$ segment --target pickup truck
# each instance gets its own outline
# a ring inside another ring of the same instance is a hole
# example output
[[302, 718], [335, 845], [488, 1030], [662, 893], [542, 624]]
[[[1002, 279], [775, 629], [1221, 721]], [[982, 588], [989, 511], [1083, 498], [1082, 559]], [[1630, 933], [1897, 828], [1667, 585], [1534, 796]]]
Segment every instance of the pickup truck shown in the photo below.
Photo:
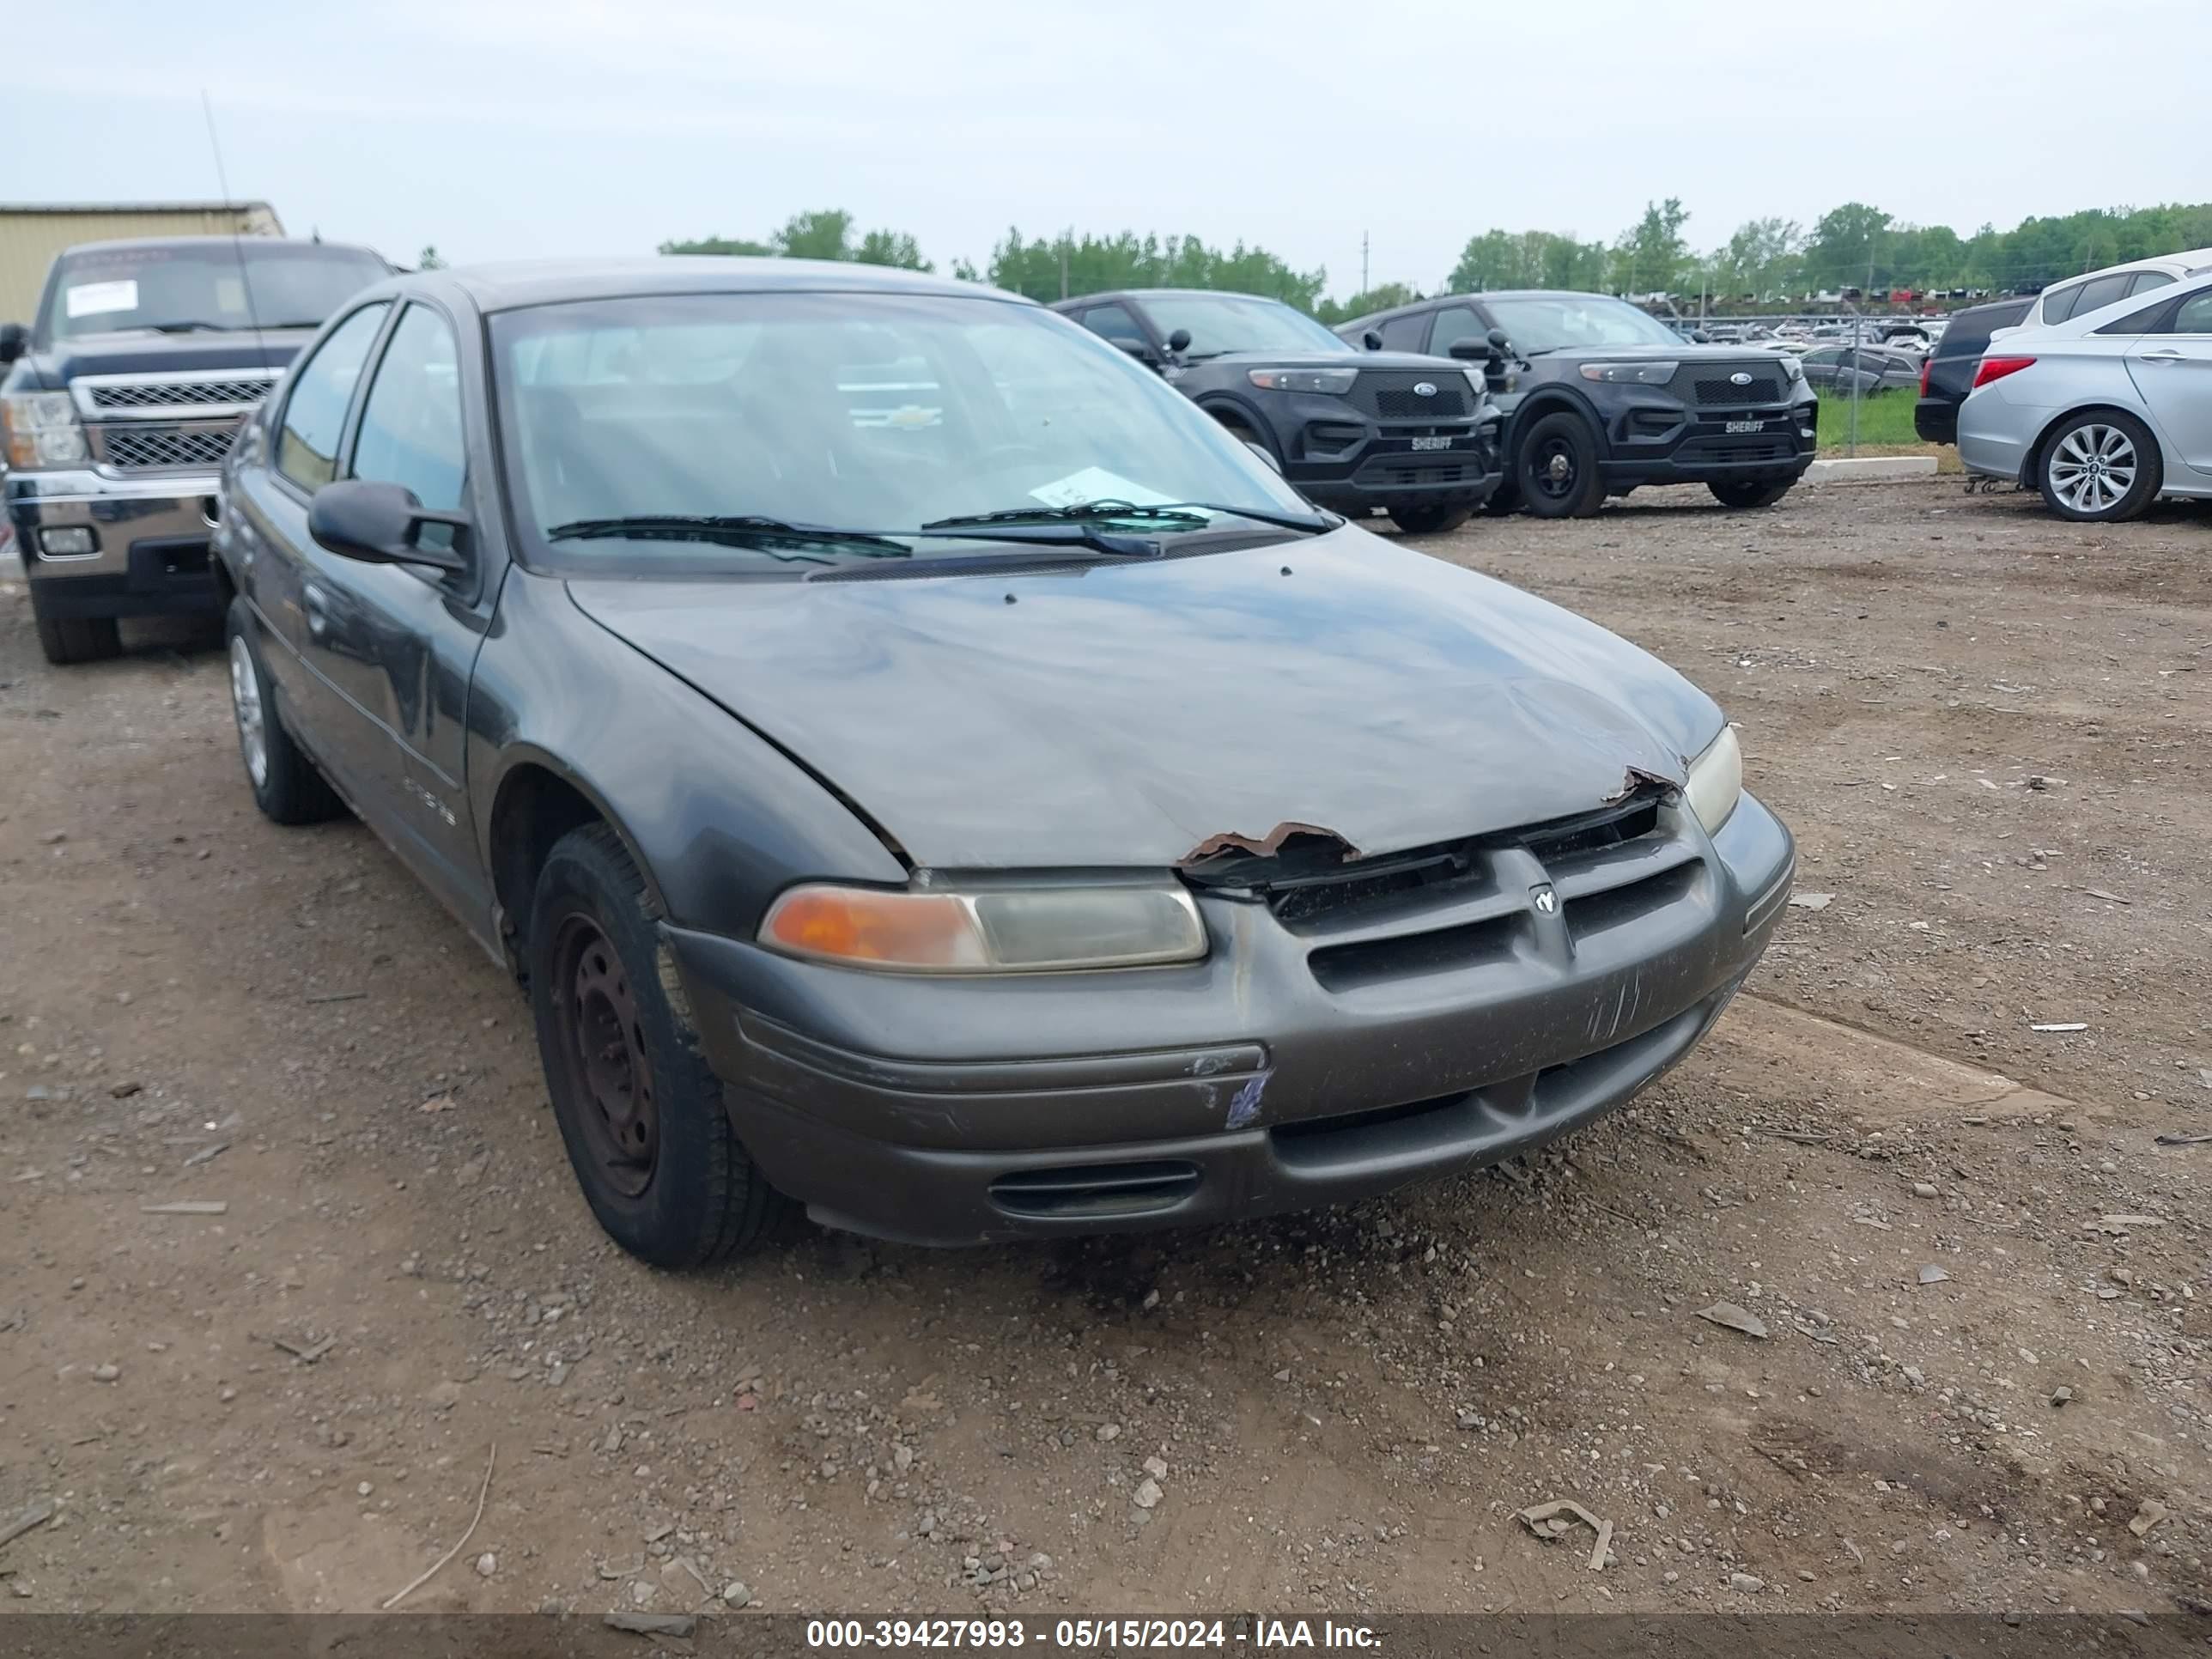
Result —
[[240, 424], [333, 308], [392, 269], [368, 248], [260, 236], [105, 241], [68, 248], [53, 261], [33, 323], [0, 325], [0, 441], [4, 441], [5, 513], [25, 568], [40, 645], [49, 662], [65, 665], [115, 654], [121, 617], [221, 614], [208, 551], [220, 510], [218, 474]]

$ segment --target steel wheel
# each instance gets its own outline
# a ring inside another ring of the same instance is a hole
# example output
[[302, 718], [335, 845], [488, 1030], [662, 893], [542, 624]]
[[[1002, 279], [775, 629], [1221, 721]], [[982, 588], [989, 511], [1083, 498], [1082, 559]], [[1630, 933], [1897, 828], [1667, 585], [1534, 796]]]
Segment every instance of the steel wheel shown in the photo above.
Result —
[[1563, 434], [1552, 437], [1531, 451], [1524, 487], [1551, 500], [1562, 501], [1573, 497], [1580, 483], [1575, 445]]
[[2114, 509], [2134, 488], [2141, 462], [2132, 436], [2117, 426], [2087, 422], [2064, 434], [2054, 446], [2046, 466], [2052, 490], [2065, 505], [2083, 514], [2100, 514]]
[[653, 1183], [661, 1136], [653, 1073], [635, 994], [616, 950], [595, 919], [574, 913], [562, 921], [554, 941], [555, 989], [560, 1037], [557, 1061], [568, 1070], [588, 1151], [610, 1187], [625, 1197], [638, 1198]]
[[270, 765], [264, 708], [257, 672], [244, 637], [234, 635], [228, 647], [231, 691], [241, 755], [253, 786], [258, 790], [267, 786]]

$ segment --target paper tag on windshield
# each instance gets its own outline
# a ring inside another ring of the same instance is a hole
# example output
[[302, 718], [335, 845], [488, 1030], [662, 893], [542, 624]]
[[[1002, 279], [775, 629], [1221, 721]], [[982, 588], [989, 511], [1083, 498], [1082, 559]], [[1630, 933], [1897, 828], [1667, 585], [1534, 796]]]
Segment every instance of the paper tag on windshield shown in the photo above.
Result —
[[134, 311], [138, 308], [138, 284], [135, 279], [123, 279], [73, 286], [65, 291], [65, 310], [70, 318]]
[[1051, 507], [1077, 507], [1100, 501], [1118, 501], [1138, 506], [1165, 504], [1175, 498], [1148, 489], [1094, 465], [1030, 491], [1032, 497]]

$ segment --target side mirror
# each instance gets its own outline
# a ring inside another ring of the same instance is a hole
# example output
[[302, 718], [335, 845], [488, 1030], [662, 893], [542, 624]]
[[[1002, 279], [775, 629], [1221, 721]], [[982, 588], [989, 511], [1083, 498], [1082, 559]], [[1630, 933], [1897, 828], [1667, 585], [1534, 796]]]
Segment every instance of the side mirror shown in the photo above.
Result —
[[343, 479], [320, 488], [309, 503], [308, 532], [317, 544], [341, 556], [372, 563], [415, 564], [455, 574], [469, 569], [468, 561], [455, 550], [421, 545], [422, 528], [432, 524], [450, 526], [458, 534], [470, 526], [467, 514], [424, 509], [412, 492], [396, 483]]
[[1379, 332], [1370, 329], [1363, 332], [1361, 338], [1362, 346], [1365, 350], [1372, 352], [1380, 351], [1382, 348], [1383, 341]]
[[1488, 344], [1495, 350], [1502, 354], [1510, 351], [1510, 337], [1502, 328], [1494, 327], [1487, 331], [1486, 338]]
[[28, 350], [28, 332], [23, 325], [11, 322], [0, 325], [0, 365], [13, 363]]
[[1188, 330], [1179, 327], [1170, 333], [1166, 342], [1170, 351], [1179, 354], [1187, 350], [1192, 343], [1192, 337]]
[[1255, 454], [1273, 471], [1279, 476], [1282, 472], [1282, 467], [1274, 456], [1266, 447], [1256, 441], [1245, 440], [1247, 447]]
[[1448, 356], [1461, 361], [1473, 361], [1487, 358], [1492, 353], [1492, 348], [1486, 341], [1468, 335], [1454, 341], [1448, 349]]

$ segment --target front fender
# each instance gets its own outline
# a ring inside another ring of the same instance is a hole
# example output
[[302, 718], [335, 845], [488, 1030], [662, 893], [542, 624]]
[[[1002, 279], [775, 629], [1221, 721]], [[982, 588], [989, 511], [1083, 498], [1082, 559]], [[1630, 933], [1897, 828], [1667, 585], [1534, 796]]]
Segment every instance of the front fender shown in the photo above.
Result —
[[1502, 444], [1505, 454], [1510, 458], [1522, 436], [1532, 423], [1547, 415], [1564, 410], [1581, 415], [1589, 422], [1595, 436], [1600, 460], [1608, 458], [1612, 452], [1605, 416], [1588, 397], [1560, 382], [1547, 382], [1526, 392], [1510, 414]]
[[502, 587], [498, 623], [478, 655], [469, 703], [468, 784], [485, 869], [498, 869], [495, 809], [502, 787], [521, 766], [544, 767], [593, 805], [623, 838], [668, 921], [700, 930], [749, 936], [774, 895], [802, 878], [902, 884], [908, 869], [859, 814], [799, 763], [744, 723], [741, 711], [729, 711], [578, 611], [560, 580], [515, 569]]

